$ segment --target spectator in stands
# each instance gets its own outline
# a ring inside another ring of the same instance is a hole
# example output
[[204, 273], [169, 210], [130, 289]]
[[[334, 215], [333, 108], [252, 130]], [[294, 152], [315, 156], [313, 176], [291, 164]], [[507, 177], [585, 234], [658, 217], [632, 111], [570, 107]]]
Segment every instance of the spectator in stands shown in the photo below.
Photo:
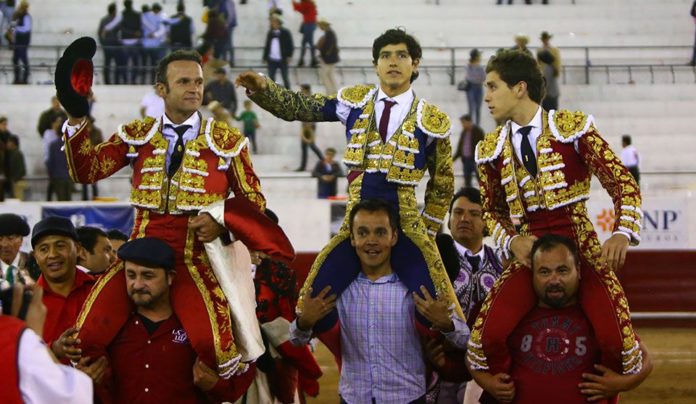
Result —
[[226, 22], [223, 15], [216, 10], [212, 9], [207, 12], [207, 24], [206, 29], [202, 36], [203, 40], [213, 46], [213, 54], [216, 59], [224, 59], [227, 44], [229, 39]]
[[472, 116], [467, 114], [460, 117], [460, 121], [462, 126], [462, 131], [453, 158], [453, 162], [461, 158], [463, 166], [464, 187], [469, 189], [472, 185], [472, 177], [475, 172], [478, 180], [478, 174], [476, 169], [475, 154], [476, 145], [484, 138], [485, 133], [480, 127], [472, 122]]
[[10, 27], [15, 8], [15, 0], [0, 0], [0, 44], [8, 44], [6, 39], [4, 35]]
[[[320, 150], [315, 143], [316, 133], [316, 122], [301, 122], [301, 161], [299, 167], [294, 171], [299, 172], [305, 171], [307, 162], [307, 149], [310, 147], [320, 161], [324, 159]], [[312, 96], [310, 84], [301, 84], [301, 94], [308, 96]]]
[[272, 13], [270, 17], [270, 21], [271, 27], [268, 32], [263, 54], [263, 61], [268, 63], [268, 74], [271, 80], [275, 81], [277, 70], [281, 70], [284, 86], [290, 90], [290, 83], [288, 73], [288, 66], [294, 50], [293, 40], [290, 31], [282, 26], [283, 22], [282, 14]]
[[155, 84], [155, 74], [156, 66], [159, 61], [166, 53], [166, 28], [163, 22], [163, 16], [161, 13], [162, 9], [159, 3], [154, 3], [149, 11], [143, 12], [141, 17], [142, 35], [141, 43], [142, 49], [142, 65], [143, 67], [142, 84]]
[[243, 104], [244, 106], [244, 111], [237, 117], [234, 118], [243, 123], [243, 133], [250, 141], [252, 145], [252, 149], [253, 153], [257, 153], [256, 131], [260, 126], [257, 116], [252, 110], [252, 102], [249, 100], [245, 100]]
[[0, 202], [4, 201], [5, 191], [6, 172], [5, 171], [5, 160], [6, 146], [7, 142], [12, 135], [8, 128], [8, 118], [4, 116], [0, 116]]
[[61, 117], [57, 117], [54, 121], [52, 127], [45, 132], [43, 141], [44, 145], [45, 155], [44, 159], [49, 177], [49, 182], [47, 194], [47, 201], [51, 201], [54, 193], [58, 201], [68, 201], [72, 199], [73, 183], [69, 175], [65, 153], [62, 149], [63, 143], [61, 139], [58, 135], [65, 120]]
[[112, 229], [106, 232], [107, 236], [111, 242], [114, 253], [112, 256], [112, 263], [117, 259], [116, 253], [123, 244], [128, 241], [128, 236], [117, 229]]
[[140, 41], [142, 34], [142, 22], [140, 13], [134, 10], [132, 0], [123, 0], [124, 9], [121, 13], [103, 28], [107, 32], [114, 30], [118, 30], [118, 34], [120, 38], [120, 44], [122, 47], [122, 59], [117, 61], [117, 76], [120, 70], [123, 75], [128, 77], [128, 84], [136, 84], [140, 71], [140, 57]]
[[559, 106], [558, 107], [560, 92], [558, 78], [558, 73], [554, 65], [555, 61], [555, 58], [549, 49], [540, 51], [537, 55], [537, 58], [539, 63], [545, 80], [546, 92], [541, 104], [542, 108], [547, 111], [554, 110], [558, 110]]
[[13, 56], [12, 60], [14, 68], [14, 79], [13, 84], [28, 84], [28, 79], [30, 72], [28, 57], [28, 49], [30, 44], [32, 27], [32, 18], [28, 11], [29, 7], [28, 1], [22, 0], [16, 10], [12, 17], [13, 45]]
[[632, 144], [632, 139], [630, 135], [626, 134], [622, 136], [622, 146], [623, 148], [620, 154], [621, 160], [626, 167], [639, 185], [640, 182], [640, 172], [639, 168], [640, 162], [640, 158], [636, 148]]
[[560, 51], [558, 48], [551, 45], [550, 41], [553, 36], [548, 31], [543, 31], [540, 36], [540, 40], [542, 41], [542, 47], [537, 50], [537, 55], [538, 54], [545, 50], [549, 51], [552, 55], [554, 59], [552, 64], [557, 77], [559, 77], [562, 70], [561, 56]]
[[315, 56], [314, 39], [314, 33], [316, 29], [317, 13], [316, 4], [314, 0], [293, 0], [292, 4], [294, 9], [302, 14], [303, 18], [303, 21], [300, 28], [302, 34], [300, 58], [297, 66], [300, 67], [304, 66], [304, 57], [306, 48], [309, 47], [311, 60], [311, 67], [318, 67], [318, 63]]
[[343, 177], [344, 175], [339, 163], [333, 160], [336, 154], [336, 150], [330, 147], [325, 150], [323, 160], [319, 161], [312, 172], [313, 177], [317, 178], [317, 197], [320, 199], [324, 199], [336, 196], [337, 192], [337, 181], [338, 177]]
[[226, 71], [224, 68], [218, 68], [215, 72], [215, 76], [216, 80], [212, 81], [205, 86], [204, 91], [204, 100], [203, 104], [206, 105], [213, 101], [218, 101], [230, 114], [235, 115], [237, 108], [237, 98], [234, 84], [227, 78]]
[[100, 228], [89, 226], [83, 226], [76, 229], [79, 243], [77, 259], [77, 264], [87, 269], [91, 275], [99, 275], [105, 272], [113, 261], [114, 250], [107, 234]]
[[34, 282], [28, 271], [29, 254], [20, 251], [24, 238], [29, 235], [30, 229], [25, 219], [18, 215], [11, 213], [4, 213], [0, 215], [0, 290], [4, 290], [11, 287], [17, 282], [27, 285], [33, 284]]
[[[95, 119], [91, 114], [88, 118], [86, 125], [90, 135], [90, 143], [94, 146], [98, 145], [104, 141], [103, 133], [102, 130], [94, 125]], [[93, 184], [81, 184], [82, 190], [82, 200], [87, 201], [96, 199], [99, 195], [98, 186], [98, 182], [94, 182]], [[89, 192], [90, 187], [92, 191], [92, 196], [90, 199]]]
[[78, 236], [72, 222], [67, 218], [52, 216], [39, 221], [33, 228], [31, 242], [35, 258], [41, 270], [41, 275], [36, 284], [43, 289], [43, 302], [47, 307], [46, 323], [43, 334], [43, 339], [51, 349], [58, 359], [63, 361], [80, 359], [80, 351], [78, 347], [78, 341], [73, 336], [77, 330], [73, 327], [82, 306], [91, 290], [94, 280], [91, 276], [77, 269]]
[[[636, 374], [619, 374], [610, 369], [598, 364], [601, 354], [599, 344], [591, 324], [579, 303], [579, 288], [581, 276], [579, 256], [574, 242], [562, 236], [547, 234], [535, 241], [531, 250], [532, 273], [532, 284], [537, 300], [535, 307], [523, 318], [507, 341], [511, 354], [510, 374], [502, 372], [494, 374], [489, 370], [470, 368], [471, 375], [486, 392], [481, 398], [481, 403], [498, 402], [531, 403], [546, 402], [554, 403], [617, 402], [619, 393], [638, 387], [652, 371], [652, 363], [644, 346], [640, 344], [643, 359]], [[549, 368], [549, 364], [562, 365]]]
[[37, 131], [42, 138], [45, 132], [45, 131], [51, 127], [53, 122], [57, 116], [61, 116], [65, 119], [67, 119], [67, 116], [65, 112], [62, 108], [56, 96], [51, 97], [51, 107], [48, 109], [42, 112], [39, 118], [37, 126]]
[[177, 13], [170, 18], [171, 23], [169, 30], [169, 40], [172, 52], [179, 49], [192, 49], [193, 45], [192, 39], [194, 32], [194, 27], [192, 19], [185, 13], [185, 6], [183, 1], [180, 1], [177, 6]]
[[337, 86], [335, 81], [334, 72], [335, 64], [339, 62], [339, 49], [336, 35], [328, 21], [322, 18], [318, 20], [317, 24], [324, 34], [317, 43], [316, 47], [319, 52], [319, 56], [321, 60], [320, 69], [320, 78], [325, 88], [327, 94], [337, 94]]
[[526, 35], [522, 33], [518, 33], [514, 38], [515, 44], [516, 45], [512, 47], [513, 50], [517, 50], [525, 53], [529, 55], [529, 56], [533, 56], [532, 52], [527, 48], [527, 46], [529, 42], [529, 37]]
[[[350, 244], [359, 260], [360, 271], [344, 292], [337, 296], [329, 285], [315, 294], [311, 289], [301, 297], [296, 320], [290, 325], [290, 341], [297, 345], [307, 344], [312, 336], [312, 330], [317, 322], [336, 309], [339, 325], [320, 335], [342, 366], [338, 392], [342, 403], [425, 403], [427, 368], [434, 368], [446, 377], [459, 371], [455, 362], [459, 350], [443, 353], [438, 357], [426, 353], [430, 344], [441, 343], [446, 339], [457, 348], [468, 338], [469, 329], [463, 322], [452, 320], [445, 304], [432, 298], [425, 288], [421, 288], [422, 297], [409, 291], [403, 280], [392, 267], [391, 258], [400, 233], [397, 226], [398, 216], [387, 202], [374, 199], [365, 199], [354, 205], [349, 214]], [[430, 330], [417, 324], [414, 318], [418, 312], [430, 320], [429, 307], [445, 305], [445, 315], [432, 322]]]
[[[64, 404], [85, 404], [93, 402], [93, 388], [91, 379], [81, 371], [68, 366], [57, 364], [40, 337], [43, 334], [47, 317], [47, 309], [43, 302], [43, 289], [34, 287], [24, 316], [15, 317], [14, 312], [19, 310], [12, 306], [12, 299], [8, 299], [9, 306], [2, 305], [4, 315], [0, 315], [0, 361], [3, 365], [3, 376], [0, 380], [0, 400], [4, 403], [41, 403]], [[16, 290], [17, 295], [22, 296], [26, 291], [21, 285]], [[92, 372], [97, 368], [88, 368], [84, 372]]]
[[469, 63], [467, 66], [464, 86], [463, 90], [466, 92], [468, 107], [468, 114], [473, 118], [473, 122], [477, 125], [480, 125], [481, 112], [481, 107], [483, 99], [483, 85], [486, 75], [484, 67], [480, 64], [481, 54], [479, 50], [475, 48], [470, 51]]
[[103, 65], [103, 78], [105, 84], [126, 84], [125, 73], [122, 69], [118, 71], [119, 62], [122, 57], [117, 30], [106, 31], [105, 27], [115, 19], [117, 18], [117, 8], [116, 3], [112, 2], [107, 6], [107, 15], [101, 19], [98, 29], [98, 34], [99, 42], [102, 48], [104, 57]]
[[24, 192], [27, 186], [26, 180], [24, 179], [26, 175], [26, 164], [24, 156], [22, 152], [19, 148], [19, 136], [11, 135], [8, 139], [5, 146], [5, 166], [6, 180], [9, 186], [9, 196], [20, 200], [24, 200]]
[[141, 101], [140, 108], [140, 114], [141, 118], [150, 117], [158, 119], [164, 114], [165, 107], [163, 98], [158, 95], [154, 85], [143, 97]]
[[208, 8], [212, 10], [216, 10], [222, 17], [225, 22], [228, 35], [227, 35], [224, 48], [225, 48], [224, 52], [221, 57], [221, 59], [226, 59], [229, 63], [230, 66], [234, 66], [234, 30], [237, 25], [237, 16], [235, 4], [233, 0], [207, 0]]

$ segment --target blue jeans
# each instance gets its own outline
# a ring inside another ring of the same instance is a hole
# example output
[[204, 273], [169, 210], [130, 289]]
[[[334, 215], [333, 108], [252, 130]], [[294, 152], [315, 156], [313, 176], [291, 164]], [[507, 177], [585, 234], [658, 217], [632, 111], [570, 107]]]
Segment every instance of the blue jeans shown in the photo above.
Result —
[[313, 37], [316, 27], [316, 23], [302, 23], [302, 33], [301, 52], [299, 60], [300, 65], [304, 63], [304, 57], [305, 53], [306, 45], [309, 45], [310, 51], [311, 61], [312, 65], [317, 63], [315, 55], [315, 50]]
[[469, 111], [469, 115], [471, 116], [472, 120], [476, 125], [480, 125], [480, 114], [481, 106], [483, 98], [483, 89], [482, 85], [471, 84], [468, 92], [466, 92]]

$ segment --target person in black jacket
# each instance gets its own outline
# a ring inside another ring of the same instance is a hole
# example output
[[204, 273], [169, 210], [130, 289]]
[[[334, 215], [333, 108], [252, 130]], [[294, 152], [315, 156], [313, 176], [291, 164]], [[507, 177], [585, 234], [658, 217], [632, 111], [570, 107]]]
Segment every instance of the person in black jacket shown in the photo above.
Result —
[[264, 49], [263, 60], [268, 64], [268, 74], [271, 80], [275, 81], [276, 73], [280, 68], [285, 88], [289, 89], [290, 85], [288, 73], [288, 65], [294, 51], [294, 46], [292, 36], [289, 30], [282, 26], [283, 21], [281, 15], [273, 13], [270, 18], [271, 29], [268, 32]]
[[326, 91], [326, 94], [335, 94], [337, 91], [334, 75], [334, 70], [335, 64], [339, 62], [339, 52], [336, 34], [327, 20], [322, 18], [318, 20], [317, 24], [324, 34], [319, 40], [316, 47], [319, 50], [321, 62], [320, 69], [320, 77]]

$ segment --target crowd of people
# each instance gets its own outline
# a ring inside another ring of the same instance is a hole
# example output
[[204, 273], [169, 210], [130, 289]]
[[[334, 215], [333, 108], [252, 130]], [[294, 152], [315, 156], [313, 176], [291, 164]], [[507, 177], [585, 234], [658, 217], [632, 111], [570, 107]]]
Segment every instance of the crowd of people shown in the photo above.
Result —
[[[69, 219], [49, 215], [31, 228], [20, 215], [0, 214], [0, 288], [2, 292], [2, 363], [15, 363], [0, 380], [0, 399], [4, 402], [39, 401], [50, 396], [52, 402], [178, 402], [294, 402], [299, 395], [317, 396], [321, 371], [308, 345], [315, 336], [329, 348], [341, 368], [337, 396], [341, 403], [360, 403], [563, 402], [612, 402], [620, 392], [636, 388], [652, 372], [650, 353], [634, 332], [627, 314], [628, 303], [613, 272], [622, 267], [628, 246], [640, 242], [640, 192], [636, 181], [602, 138], [591, 117], [582, 112], [546, 111], [544, 75], [533, 55], [519, 50], [499, 50], [485, 67], [484, 98], [494, 119], [503, 125], [485, 136], [470, 115], [461, 117], [463, 132], [454, 155], [462, 158], [469, 184], [455, 193], [449, 117], [435, 105], [417, 97], [411, 85], [418, 77], [422, 50], [416, 38], [401, 29], [390, 29], [375, 39], [371, 55], [380, 83], [345, 87], [336, 97], [304, 91], [294, 92], [255, 72], [241, 73], [234, 82], [246, 90], [245, 113], [255, 104], [281, 119], [302, 121], [309, 131], [313, 122], [340, 122], [345, 127], [349, 198], [342, 227], [315, 259], [302, 288], [297, 289], [293, 247], [266, 202], [252, 164], [247, 137], [220, 115], [204, 120], [200, 114], [205, 92], [201, 54], [178, 49], [158, 61], [153, 92], [164, 101], [164, 113], [129, 122], [106, 141], [95, 140], [86, 97], [67, 97], [62, 83], [70, 80], [71, 69], [85, 42], [75, 41], [58, 63], [57, 96], [66, 112], [51, 107], [38, 126], [65, 143], [50, 142], [49, 151], [64, 145], [67, 174], [81, 184], [93, 184], [128, 165], [133, 168], [131, 202], [137, 212], [131, 237], [93, 227], [76, 228]], [[584, 209], [591, 176], [596, 175], [613, 198], [618, 217], [611, 237], [601, 245]], [[343, 173], [328, 148], [314, 171], [320, 182], [320, 198], [335, 191], [335, 179]], [[418, 206], [415, 189], [428, 171], [423, 209]], [[20, 253], [23, 238], [31, 235], [32, 255]], [[472, 187], [473, 163], [477, 166], [479, 189]], [[492, 243], [483, 243], [487, 231]]]

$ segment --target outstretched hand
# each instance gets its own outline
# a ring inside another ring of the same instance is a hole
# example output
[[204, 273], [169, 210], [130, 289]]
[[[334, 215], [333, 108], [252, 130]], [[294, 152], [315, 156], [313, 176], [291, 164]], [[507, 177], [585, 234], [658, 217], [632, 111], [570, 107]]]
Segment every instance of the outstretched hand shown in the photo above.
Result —
[[245, 88], [252, 93], [265, 90], [267, 88], [267, 84], [265, 78], [259, 74], [252, 71], [247, 71], [240, 74], [235, 80], [235, 85], [239, 87], [240, 86]]

